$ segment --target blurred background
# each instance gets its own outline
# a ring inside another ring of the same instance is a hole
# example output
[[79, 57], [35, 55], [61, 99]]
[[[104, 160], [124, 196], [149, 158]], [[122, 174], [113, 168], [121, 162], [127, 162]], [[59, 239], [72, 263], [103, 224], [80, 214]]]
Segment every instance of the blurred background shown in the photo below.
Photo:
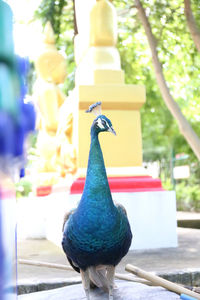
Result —
[[[121, 58], [122, 68], [125, 72], [125, 82], [133, 84], [144, 84], [146, 88], [147, 100], [141, 110], [143, 153], [144, 167], [148, 169], [152, 176], [156, 178], [161, 178], [164, 188], [168, 190], [175, 189], [176, 193], [178, 210], [195, 211], [200, 211], [200, 163], [181, 133], [175, 119], [170, 113], [163, 100], [156, 78], [151, 59], [151, 55], [147, 40], [146, 35], [137, 15], [137, 10], [134, 6], [132, 1], [113, 1], [118, 17], [118, 41], [117, 45]], [[184, 13], [184, 1], [174, 0], [169, 2], [152, 0], [153, 1], [142, 1], [147, 13], [157, 44], [158, 54], [167, 84], [174, 99], [198, 136], [200, 136], [200, 99], [199, 74], [200, 56], [191, 37]], [[67, 94], [74, 86], [74, 76], [75, 70], [73, 38], [77, 31], [74, 14], [73, 1], [62, 0], [58, 1], [49, 0], [43, 1], [29, 0], [7, 1], [14, 11], [14, 37], [16, 52], [21, 56], [28, 56], [31, 64], [28, 76], [28, 90], [27, 99], [31, 98], [33, 91], [33, 85], [36, 78], [36, 74], [33, 61], [40, 51], [43, 27], [47, 21], [51, 22], [56, 38], [56, 46], [66, 58], [68, 75], [62, 87], [63, 91]], [[31, 191], [31, 182], [27, 178], [17, 183], [17, 196], [27, 196]], [[35, 145], [37, 137], [37, 131], [28, 138], [32, 147], [28, 149], [28, 163], [27, 168], [31, 168], [31, 165], [35, 158]], [[200, 6], [197, 0], [191, 2], [193, 13], [198, 26], [200, 25], [198, 16], [200, 12]]]

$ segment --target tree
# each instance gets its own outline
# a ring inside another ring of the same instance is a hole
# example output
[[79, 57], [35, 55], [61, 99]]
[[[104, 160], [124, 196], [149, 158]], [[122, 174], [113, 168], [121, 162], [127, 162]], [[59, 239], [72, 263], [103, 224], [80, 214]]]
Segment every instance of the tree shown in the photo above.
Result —
[[190, 0], [184, 0], [184, 10], [188, 26], [193, 40], [198, 51], [199, 53], [200, 51], [200, 30], [199, 30], [194, 17], [193, 12], [192, 14], [191, 4]]
[[200, 160], [200, 140], [199, 138], [187, 120], [182, 113], [178, 105], [174, 99], [172, 95], [165, 79], [162, 67], [158, 56], [156, 40], [152, 32], [150, 23], [149, 22], [144, 9], [140, 0], [135, 0], [135, 5], [138, 10], [138, 14], [141, 22], [144, 28], [152, 54], [152, 59], [156, 77], [161, 93], [166, 104], [171, 113], [177, 121], [180, 131], [183, 135], [193, 150], [199, 160]]

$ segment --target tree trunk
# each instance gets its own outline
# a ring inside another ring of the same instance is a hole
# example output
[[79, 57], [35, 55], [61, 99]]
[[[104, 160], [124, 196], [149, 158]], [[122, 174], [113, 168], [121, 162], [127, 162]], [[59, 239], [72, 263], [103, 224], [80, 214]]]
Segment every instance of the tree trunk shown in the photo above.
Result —
[[73, 0], [73, 15], [74, 29], [74, 38], [78, 33], [78, 31], [76, 19], [76, 11], [75, 13], [76, 8], [75, 4], [75, 0]]
[[191, 7], [191, 5], [190, 0], [184, 0], [184, 10], [187, 22], [191, 35], [191, 36], [198, 51], [199, 53], [200, 51], [200, 32], [195, 21], [195, 19], [192, 12]]
[[192, 128], [187, 120], [182, 113], [178, 105], [173, 98], [167, 85], [163, 72], [161, 64], [158, 57], [157, 47], [155, 38], [152, 32], [151, 27], [140, 0], [135, 0], [135, 4], [137, 8], [138, 12], [139, 18], [144, 28], [148, 41], [151, 51], [153, 64], [158, 85], [160, 89], [161, 93], [166, 105], [177, 122], [179, 127], [180, 131], [183, 135], [197, 157], [200, 161], [200, 140]]

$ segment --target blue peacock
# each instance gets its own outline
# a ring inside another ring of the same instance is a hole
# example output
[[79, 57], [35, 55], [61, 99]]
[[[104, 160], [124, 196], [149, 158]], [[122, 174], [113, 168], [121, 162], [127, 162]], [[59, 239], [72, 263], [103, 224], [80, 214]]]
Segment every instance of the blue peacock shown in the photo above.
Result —
[[126, 212], [123, 206], [114, 204], [109, 186], [102, 152], [98, 137], [100, 132], [110, 132], [116, 135], [111, 122], [106, 116], [101, 114], [101, 102], [97, 102], [89, 107], [86, 112], [94, 112], [96, 116], [91, 127], [91, 141], [87, 171], [85, 184], [82, 196], [77, 209], [68, 214], [64, 221], [62, 247], [70, 263], [76, 271], [80, 272], [87, 299], [90, 300], [90, 287], [91, 283], [108, 291], [109, 293], [109, 300], [113, 300], [113, 291], [115, 267], [127, 253], [131, 244], [132, 234]]

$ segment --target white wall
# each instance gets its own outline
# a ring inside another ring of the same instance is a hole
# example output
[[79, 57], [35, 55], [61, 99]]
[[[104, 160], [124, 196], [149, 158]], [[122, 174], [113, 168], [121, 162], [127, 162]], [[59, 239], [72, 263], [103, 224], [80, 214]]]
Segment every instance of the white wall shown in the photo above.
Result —
[[[128, 216], [133, 235], [132, 245], [130, 249], [149, 249], [169, 247], [177, 247], [176, 218], [176, 200], [174, 191], [159, 191], [155, 192], [120, 193], [113, 193], [113, 200], [123, 205], [127, 211]], [[62, 232], [63, 217], [66, 212], [76, 207], [81, 198], [81, 194], [71, 195], [66, 192], [61, 192], [59, 193], [52, 193], [51, 195], [44, 197], [36, 197], [31, 200], [26, 198], [24, 204], [21, 202], [18, 208], [21, 212], [21, 218], [18, 219], [18, 228], [19, 234], [17, 235], [21, 237], [20, 228], [27, 231], [23, 233], [23, 237], [36, 238], [46, 238], [58, 245], [61, 246]]]

